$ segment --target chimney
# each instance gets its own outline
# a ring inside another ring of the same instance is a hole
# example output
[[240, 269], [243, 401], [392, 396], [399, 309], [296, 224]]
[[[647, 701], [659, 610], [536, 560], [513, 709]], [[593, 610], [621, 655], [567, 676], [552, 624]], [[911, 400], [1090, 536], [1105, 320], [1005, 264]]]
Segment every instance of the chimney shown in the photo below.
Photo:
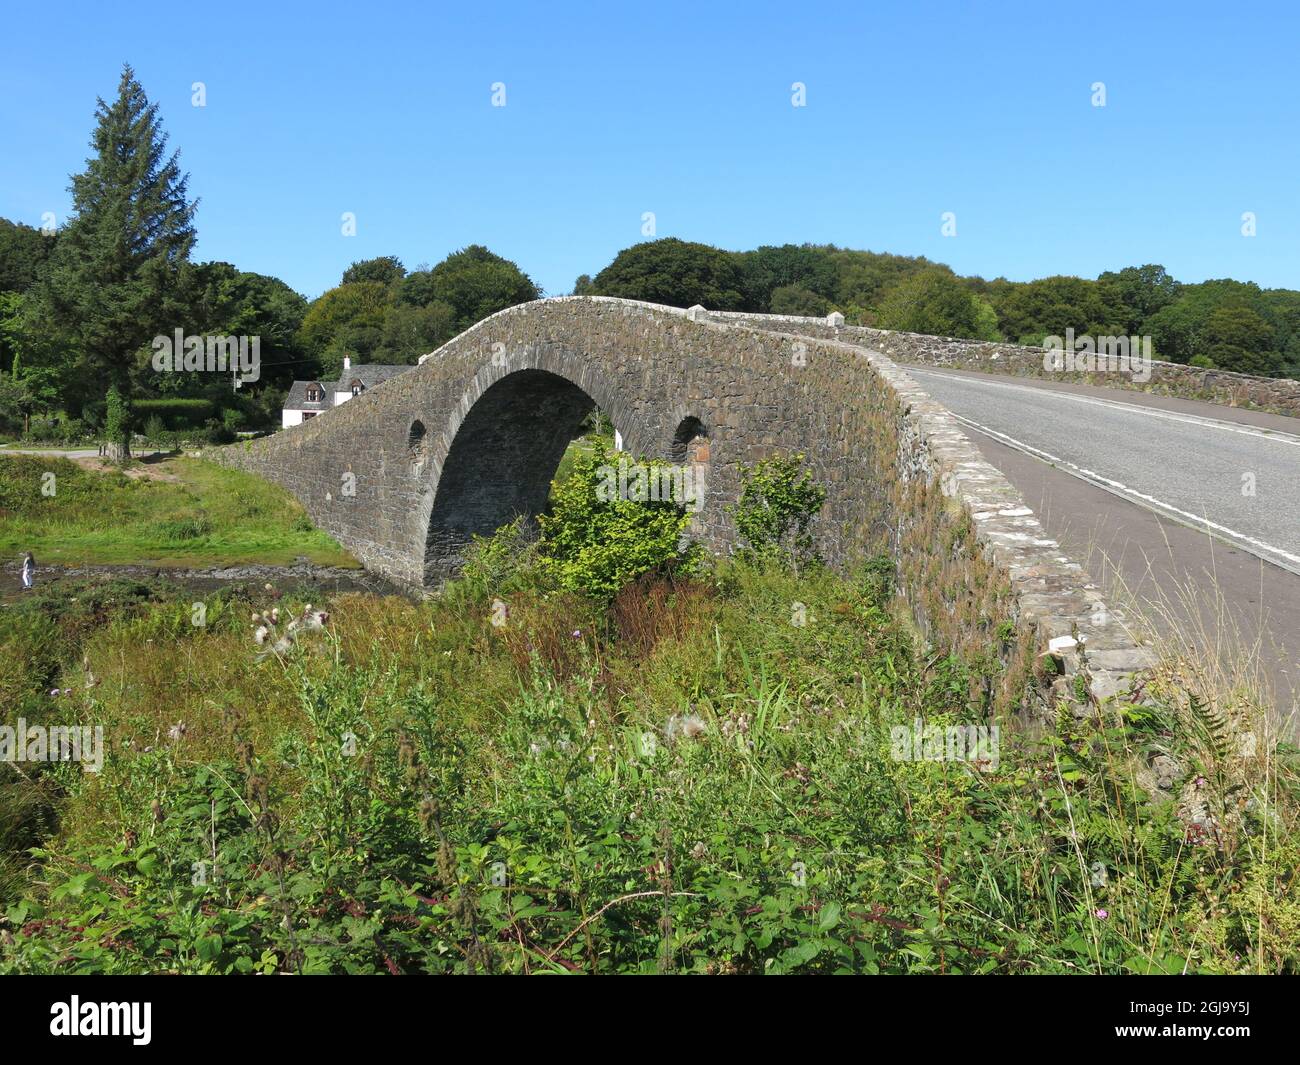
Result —
[[350, 370], [350, 357], [346, 354], [343, 359], [343, 370], [346, 372]]

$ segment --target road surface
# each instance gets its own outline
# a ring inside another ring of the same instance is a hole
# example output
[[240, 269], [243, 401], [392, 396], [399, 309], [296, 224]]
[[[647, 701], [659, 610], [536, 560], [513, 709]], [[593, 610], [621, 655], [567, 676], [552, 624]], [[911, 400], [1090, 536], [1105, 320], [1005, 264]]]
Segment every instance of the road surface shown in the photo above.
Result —
[[988, 460], [1016, 486], [1052, 536], [1091, 569], [1115, 599], [1129, 599], [1168, 628], [1191, 634], [1207, 655], [1227, 661], [1234, 646], [1255, 649], [1263, 676], [1283, 718], [1294, 713], [1300, 692], [1300, 420], [1130, 391], [910, 366], [905, 367], [923, 389], [953, 412]]

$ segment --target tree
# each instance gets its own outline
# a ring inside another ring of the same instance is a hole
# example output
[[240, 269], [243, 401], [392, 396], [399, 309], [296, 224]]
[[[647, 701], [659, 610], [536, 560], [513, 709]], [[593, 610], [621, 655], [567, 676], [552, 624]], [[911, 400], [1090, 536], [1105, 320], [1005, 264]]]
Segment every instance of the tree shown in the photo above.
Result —
[[359, 360], [366, 360], [382, 342], [385, 318], [388, 307], [388, 288], [384, 283], [376, 281], [362, 281], [339, 286], [324, 293], [308, 307], [298, 334], [298, 342], [303, 352], [324, 376], [337, 375], [341, 370], [343, 355], [349, 355]]
[[25, 301], [21, 293], [14, 291], [0, 291], [0, 370], [7, 369], [12, 371], [18, 359], [22, 343], [22, 324]]
[[456, 335], [454, 310], [447, 304], [436, 300], [424, 306], [401, 303], [390, 306], [386, 312], [381, 343], [375, 354], [376, 361], [392, 364], [415, 364], [420, 356], [431, 352]]
[[829, 312], [831, 305], [825, 298], [799, 284], [789, 284], [774, 289], [771, 294], [768, 309], [773, 314], [812, 317], [823, 317]]
[[402, 289], [405, 294], [420, 293], [419, 304], [424, 305], [437, 301], [453, 308], [455, 333], [463, 331], [484, 318], [508, 307], [540, 298], [542, 292], [516, 264], [493, 253], [485, 247], [473, 244], [450, 255], [429, 272], [427, 278]]
[[932, 268], [902, 280], [887, 290], [877, 312], [877, 326], [886, 329], [946, 336], [973, 338], [977, 336], [979, 325], [979, 308], [977, 300], [956, 277], [945, 269]]
[[[1163, 307], [1144, 323], [1143, 332], [1151, 334], [1158, 357], [1186, 364], [1198, 355], [1208, 357], [1217, 365], [1223, 365], [1214, 353], [1240, 366], [1246, 362], [1266, 364], [1279, 369], [1284, 359], [1276, 346], [1278, 333], [1287, 334], [1285, 318], [1256, 285], [1227, 279], [1216, 279], [1193, 285], [1183, 285], [1179, 298]], [[1213, 332], [1209, 329], [1211, 318], [1222, 309], [1241, 309], [1251, 311], [1253, 316], [1220, 316]], [[1251, 356], [1264, 356], [1259, 361]]]
[[344, 272], [341, 281], [343, 285], [363, 281], [375, 281], [385, 284], [392, 284], [399, 281], [406, 276], [406, 271], [400, 260], [395, 256], [385, 256], [376, 258], [355, 262]]
[[23, 382], [10, 373], [0, 372], [0, 433], [19, 433], [25, 428], [26, 418], [34, 406], [33, 398]]
[[759, 461], [754, 467], [740, 466], [741, 492], [736, 504], [731, 508], [737, 532], [743, 542], [738, 552], [740, 557], [750, 560], [770, 559], [793, 565], [795, 569], [819, 563], [811, 528], [826, 499], [826, 491], [804, 467], [805, 455], [776, 455]]
[[1236, 372], [1268, 375], [1279, 371], [1281, 360], [1279, 354], [1273, 351], [1273, 334], [1268, 325], [1256, 312], [1245, 306], [1224, 306], [1215, 309], [1207, 318], [1203, 329], [1198, 353], [1207, 356], [1215, 366]]
[[615, 259], [596, 276], [592, 284], [593, 294], [631, 299], [680, 307], [699, 305], [712, 310], [744, 310], [741, 272], [735, 255], [705, 244], [684, 242], [674, 237], [637, 244], [618, 253]]
[[25, 292], [33, 285], [41, 269], [56, 245], [57, 237], [54, 233], [48, 235], [32, 227], [0, 218], [0, 292]]
[[1025, 283], [993, 282], [988, 293], [993, 297], [1001, 333], [1021, 343], [1039, 343], [1046, 336], [1063, 336], [1068, 328], [1080, 335], [1118, 335], [1127, 333], [1127, 316], [1114, 290], [1093, 281], [1067, 276], [1056, 276]]
[[1149, 264], [1139, 267], [1127, 267], [1117, 272], [1103, 272], [1098, 279], [1098, 283], [1113, 290], [1115, 301], [1128, 312], [1122, 325], [1126, 333], [1138, 333], [1145, 321], [1178, 298], [1182, 288], [1181, 284], [1168, 274], [1162, 265]]
[[[115, 102], [98, 101], [92, 149], [85, 171], [72, 177], [73, 214], [33, 291], [33, 317], [45, 359], [67, 359], [82, 399], [114, 387], [128, 411], [138, 352], [146, 366], [150, 339], [183, 324], [188, 261], [195, 237], [192, 223], [195, 207], [187, 197], [187, 176], [180, 172], [177, 154], [165, 155], [167, 141], [157, 112], [128, 64], [123, 69]], [[116, 426], [119, 436], [111, 442], [123, 458], [129, 454], [129, 413]]]
[[[202, 334], [259, 337], [259, 349], [262, 366], [256, 387], [288, 387], [307, 364], [297, 339], [307, 311], [307, 300], [278, 278], [240, 270], [226, 262], [209, 262], [195, 265], [190, 332]], [[229, 397], [231, 381], [222, 377], [219, 383], [221, 393]]]
[[875, 308], [886, 290], [905, 278], [939, 266], [924, 257], [911, 257], [845, 249], [831, 249], [830, 254], [837, 271], [838, 279], [833, 301], [848, 313], [850, 308]]
[[831, 255], [832, 249], [810, 245], [787, 244], [782, 246], [762, 246], [753, 251], [739, 254], [746, 309], [758, 312], [797, 313], [793, 311], [778, 311], [773, 304], [776, 291], [792, 287], [818, 295], [827, 307], [835, 295], [838, 279], [836, 264]]
[[[553, 484], [550, 513], [537, 516], [541, 534], [540, 569], [564, 588], [607, 600], [628, 584], [648, 573], [678, 572], [686, 575], [696, 570], [702, 561], [699, 547], [682, 543], [690, 521], [683, 499], [644, 495], [638, 501], [632, 488], [627, 499], [619, 496], [615, 463], [628, 460], [613, 453], [579, 455], [567, 479]], [[647, 486], [652, 478], [668, 484], [661, 463], [632, 464], [629, 479]], [[676, 486], [667, 494], [675, 495]]]

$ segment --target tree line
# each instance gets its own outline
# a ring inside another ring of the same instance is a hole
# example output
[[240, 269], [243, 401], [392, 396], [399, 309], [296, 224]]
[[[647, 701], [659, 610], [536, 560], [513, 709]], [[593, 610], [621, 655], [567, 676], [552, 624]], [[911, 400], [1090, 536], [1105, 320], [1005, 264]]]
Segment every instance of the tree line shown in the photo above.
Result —
[[929, 259], [814, 245], [767, 246], [739, 253], [670, 238], [626, 248], [595, 277], [579, 276], [574, 292], [647, 300], [683, 307], [699, 304], [711, 309], [819, 317], [839, 309], [850, 323], [911, 332], [1034, 345], [1072, 328], [1076, 334], [1151, 336], [1156, 357], [1169, 361], [1271, 376], [1300, 377], [1300, 292], [1226, 279], [1190, 284], [1177, 281], [1162, 265], [1150, 264], [1101, 273], [1096, 279], [1056, 276], [1025, 282], [962, 276]]
[[[235, 429], [275, 425], [286, 390], [294, 379], [337, 379], [345, 355], [357, 362], [409, 364], [493, 312], [543, 295], [521, 268], [481, 246], [464, 247], [436, 264], [407, 269], [395, 255], [354, 262], [336, 285], [311, 302], [281, 280], [224, 262], [193, 262], [196, 208], [175, 152], [169, 153], [158, 110], [127, 65], [112, 103], [99, 99], [86, 169], [71, 177], [73, 211], [64, 227], [46, 231], [0, 218], [0, 433], [51, 432], [71, 438], [94, 434], [127, 444], [132, 431], [205, 428], [215, 439], [229, 439]], [[1300, 378], [1300, 292], [1227, 279], [1182, 284], [1158, 264], [1129, 267], [1090, 279], [1060, 276], [1024, 282], [960, 276], [929, 259], [820, 245], [766, 246], [738, 252], [668, 237], [632, 245], [596, 274], [578, 277], [573, 293], [615, 296], [686, 307], [817, 316], [839, 309], [851, 323], [930, 334], [1032, 344], [1071, 328], [1078, 334], [1151, 336], [1157, 358], [1245, 372]], [[256, 386], [235, 389], [233, 375], [159, 372], [150, 364], [151, 339], [180, 327], [189, 335], [260, 336], [261, 372]]]

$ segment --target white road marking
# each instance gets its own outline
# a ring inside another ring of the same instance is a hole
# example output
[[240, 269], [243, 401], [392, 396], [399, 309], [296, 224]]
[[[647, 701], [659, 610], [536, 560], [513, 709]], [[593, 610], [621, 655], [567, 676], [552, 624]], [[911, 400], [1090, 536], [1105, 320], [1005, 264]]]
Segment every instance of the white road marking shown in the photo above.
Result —
[[1201, 530], [1218, 534], [1253, 554], [1294, 573], [1300, 574], [1300, 557], [1268, 543], [1174, 506], [1115, 480], [1064, 459], [960, 415], [950, 411], [955, 419], [964, 425], [1018, 450], [1052, 463], [1072, 474], [1123, 497], [1129, 498]]
[[905, 367], [905, 372], [979, 386], [1031, 393], [1040, 397], [1044, 395], [1084, 404], [1106, 407], [1128, 413], [1143, 415], [1163, 420], [1178, 421], [1210, 428], [1258, 437], [1272, 442], [1300, 446], [1300, 437], [1280, 431], [1262, 429], [1191, 414], [1158, 410], [1138, 405], [1103, 399], [1080, 396], [1076, 394], [954, 375], [931, 370]]

